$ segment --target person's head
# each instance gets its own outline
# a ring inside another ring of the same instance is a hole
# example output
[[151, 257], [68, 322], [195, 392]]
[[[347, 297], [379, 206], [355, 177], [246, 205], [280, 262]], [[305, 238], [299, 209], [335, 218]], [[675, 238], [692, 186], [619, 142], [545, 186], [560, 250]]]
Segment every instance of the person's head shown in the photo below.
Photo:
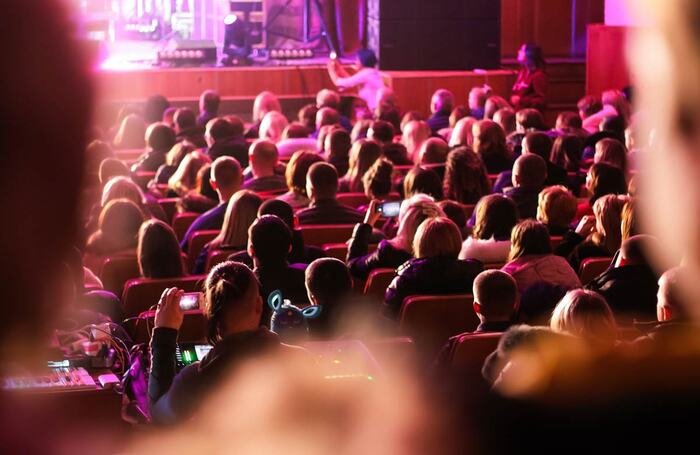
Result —
[[383, 200], [391, 193], [392, 185], [393, 164], [388, 160], [381, 158], [376, 160], [362, 177], [363, 189], [368, 198]]
[[336, 124], [330, 125], [324, 125], [318, 130], [317, 143], [316, 149], [320, 152], [325, 154], [326, 150], [325, 151], [326, 144], [326, 137], [335, 129], [340, 128], [340, 125]]
[[413, 252], [413, 242], [417, 231], [422, 222], [429, 218], [437, 216], [443, 216], [444, 213], [430, 196], [423, 194], [418, 194], [405, 198], [401, 204], [397, 224], [398, 225], [396, 237], [391, 241], [394, 246], [409, 252]]
[[457, 259], [461, 249], [462, 243], [462, 239], [460, 231], [456, 224], [446, 217], [442, 216], [430, 217], [421, 223], [417, 230], [413, 245], [414, 254], [416, 258], [432, 258], [441, 257]]
[[657, 239], [653, 236], [640, 234], [631, 237], [625, 240], [621, 243], [619, 255], [619, 266], [630, 265], [650, 266], [650, 259], [653, 253], [657, 251], [660, 245]]
[[489, 91], [484, 86], [478, 86], [471, 89], [468, 94], [468, 106], [470, 110], [484, 109], [489, 95]]
[[218, 197], [216, 190], [212, 187], [211, 182], [211, 173], [212, 165], [208, 163], [201, 167], [197, 173], [196, 184], [196, 192], [200, 195], [204, 196], [212, 200], [212, 201], [216, 201]]
[[369, 68], [374, 68], [378, 64], [378, 60], [373, 50], [365, 48], [362, 48], [357, 51], [357, 59], [360, 63], [362, 67]]
[[620, 138], [621, 142], [624, 142], [625, 135], [625, 131], [628, 126], [623, 117], [618, 115], [608, 115], [601, 120], [599, 127], [599, 131], [604, 132], [612, 133], [616, 137]]
[[105, 158], [100, 164], [98, 175], [99, 183], [104, 186], [111, 179], [118, 176], [129, 176], [129, 169], [123, 161], [115, 158]]
[[269, 112], [274, 111], [281, 112], [281, 106], [276, 96], [271, 92], [267, 91], [263, 91], [255, 98], [253, 106], [253, 112], [252, 114], [253, 122], [257, 123], [261, 122], [264, 116]]
[[443, 183], [440, 179], [439, 175], [433, 170], [415, 166], [406, 175], [403, 182], [404, 197], [409, 198], [417, 194], [424, 194], [429, 196], [436, 200], [443, 200]]
[[390, 87], [385, 86], [380, 88], [377, 92], [376, 99], [376, 106], [379, 108], [396, 108], [396, 96], [394, 90]]
[[468, 107], [463, 105], [458, 105], [452, 109], [449, 119], [449, 127], [454, 128], [457, 122], [461, 119], [466, 117], [470, 115], [470, 111]]
[[508, 107], [497, 110], [493, 116], [493, 121], [497, 123], [504, 131], [505, 135], [509, 135], [516, 131], [517, 127], [516, 122], [516, 115], [512, 108]]
[[228, 335], [241, 332], [256, 330], [259, 326], [263, 307], [263, 300], [260, 294], [258, 281], [254, 273], [244, 264], [231, 261], [227, 261], [215, 266], [209, 273], [204, 285], [205, 315], [207, 322], [207, 339], [210, 344], [215, 345]]
[[354, 143], [359, 140], [367, 138], [367, 135], [369, 131], [372, 120], [368, 119], [359, 119], [354, 124], [350, 134], [351, 142]]
[[394, 128], [391, 123], [384, 121], [378, 120], [371, 123], [369, 128], [367, 132], [367, 138], [376, 141], [381, 144], [387, 144], [392, 143], [395, 133]]
[[475, 210], [475, 222], [472, 234], [473, 238], [485, 240], [492, 239], [499, 241], [510, 240], [513, 227], [517, 224], [518, 219], [517, 208], [514, 202], [509, 198], [500, 194], [493, 194], [483, 197], [477, 204]]
[[609, 138], [604, 138], [597, 142], [595, 148], [594, 163], [604, 162], [617, 167], [626, 172], [627, 168], [627, 150], [623, 143], [615, 139]]
[[328, 89], [322, 89], [317, 93], [316, 100], [316, 106], [320, 109], [327, 107], [327, 108], [331, 108], [337, 111], [339, 107], [340, 103], [340, 95], [336, 91]]
[[420, 160], [418, 155], [421, 145], [431, 136], [431, 130], [429, 125], [423, 121], [411, 121], [404, 126], [402, 132], [402, 139], [401, 141], [408, 151], [409, 157], [412, 161], [417, 163]]
[[194, 145], [186, 141], [182, 141], [177, 143], [170, 149], [166, 155], [165, 159], [165, 163], [170, 166], [179, 166], [185, 158], [188, 155], [196, 150]]
[[[92, 140], [87, 146], [85, 150], [85, 156], [86, 160], [85, 167], [86, 174], [89, 179], [86, 183], [90, 185], [96, 183], [100, 183], [99, 176], [99, 170], [103, 160], [113, 157], [113, 152], [111, 146], [106, 142], [99, 140]], [[95, 182], [95, 178], [98, 178], [97, 182]]]
[[322, 306], [324, 313], [328, 314], [330, 309], [345, 298], [352, 290], [352, 279], [346, 264], [335, 258], [321, 258], [315, 260], [306, 268], [305, 275], [305, 283], [309, 300], [312, 304]]
[[545, 62], [542, 49], [539, 45], [532, 43], [523, 43], [519, 49], [517, 55], [517, 62], [531, 70], [544, 68]]
[[553, 145], [552, 139], [544, 132], [534, 131], [526, 134], [522, 142], [522, 153], [526, 154], [530, 153], [538, 155], [546, 161], [548, 161], [550, 156]]
[[320, 130], [323, 126], [330, 126], [334, 125], [339, 124], [340, 120], [340, 116], [339, 112], [335, 109], [330, 107], [321, 107], [317, 112], [316, 116], [315, 125], [316, 130]]
[[389, 160], [395, 165], [409, 165], [413, 164], [408, 156], [408, 152], [406, 148], [403, 144], [396, 142], [398, 143], [391, 143], [382, 145], [382, 150], [383, 156]]
[[223, 222], [221, 232], [211, 243], [217, 247], [234, 247], [244, 249], [248, 246], [248, 235], [250, 226], [256, 218], [259, 208], [262, 203], [261, 197], [249, 190], [242, 190], [237, 192], [233, 195], [228, 203]]
[[623, 130], [629, 123], [631, 116], [631, 110], [630, 105], [624, 93], [620, 90], [607, 90], [602, 93], [601, 100], [603, 106], [612, 106], [617, 111], [617, 115], [621, 117], [624, 122]]
[[117, 132], [113, 140], [114, 147], [118, 149], [130, 149], [143, 148], [145, 145], [145, 141], [146, 125], [142, 117], [137, 114], [129, 114], [123, 119]]
[[174, 117], [175, 127], [175, 131], [179, 133], [196, 127], [196, 114], [192, 109], [188, 108], [179, 108], [175, 113]]
[[263, 215], [253, 221], [249, 228], [248, 242], [247, 243], [248, 254], [254, 259], [256, 266], [272, 265], [285, 262], [292, 246], [292, 232], [286, 223], [278, 217], [274, 215]]
[[329, 161], [343, 162], [347, 162], [349, 158], [349, 152], [352, 145], [350, 135], [344, 128], [335, 128], [325, 137], [325, 150]]
[[622, 211], [625, 201], [624, 199], [616, 195], [609, 194], [601, 197], [593, 204], [593, 210], [596, 220], [596, 231], [593, 237], [593, 241], [606, 248], [611, 256], [620, 248], [621, 242], [621, 217]]
[[400, 131], [403, 131], [408, 123], [414, 121], [425, 121], [425, 116], [419, 111], [408, 111], [402, 116], [400, 124]]
[[422, 143], [418, 153], [419, 163], [424, 165], [437, 164], [443, 164], [446, 162], [447, 156], [450, 150], [449, 145], [442, 138], [432, 137]]
[[622, 210], [621, 221], [621, 225], [622, 241], [624, 241], [631, 237], [641, 233], [639, 227], [639, 210], [637, 201], [633, 198], [629, 198], [625, 203]]
[[509, 257], [509, 262], [522, 257], [534, 255], [547, 255], [552, 254], [552, 248], [548, 229], [543, 223], [533, 220], [524, 220], [513, 227], [511, 234], [511, 249]]
[[209, 89], [204, 91], [200, 96], [199, 101], [199, 107], [200, 113], [207, 113], [213, 115], [217, 115], [219, 108], [221, 99], [219, 94], [214, 90]]
[[294, 231], [295, 223], [294, 210], [287, 202], [277, 199], [268, 199], [259, 206], [258, 213], [258, 218], [259, 218], [265, 215], [275, 215], [284, 222], [291, 231]]
[[234, 127], [225, 117], [216, 117], [207, 122], [205, 130], [205, 139], [209, 147], [218, 142], [236, 136]]
[[438, 207], [444, 212], [445, 216], [454, 222], [460, 229], [464, 237], [465, 232], [468, 220], [467, 214], [465, 210], [463, 205], [455, 201], [451, 200], [444, 200], [437, 203]]
[[526, 154], [520, 156], [515, 162], [513, 167], [512, 182], [515, 187], [521, 187], [527, 189], [538, 189], [542, 187], [547, 177], [547, 169], [546, 162], [540, 156], [533, 154]]
[[167, 125], [174, 129], [175, 128], [175, 124], [174, 117], [177, 110], [177, 107], [172, 106], [167, 108], [163, 111], [163, 112], [161, 121]]
[[511, 321], [516, 310], [518, 299], [518, 294], [517, 285], [513, 277], [503, 271], [497, 270], [486, 270], [477, 275], [473, 282], [474, 310], [482, 322], [496, 322]]
[[627, 185], [624, 173], [621, 168], [603, 162], [592, 164], [587, 174], [586, 186], [591, 196], [590, 201], [592, 205], [598, 198], [607, 194], [627, 194]]
[[558, 114], [555, 124], [555, 129], [558, 131], [563, 131], [580, 130], [582, 127], [582, 120], [580, 116], [576, 112], [568, 111], [563, 111]]
[[582, 136], [570, 134], [566, 134], [556, 138], [553, 144], [549, 160], [555, 165], [570, 172], [578, 172], [581, 166], [581, 159], [584, 142]]
[[450, 151], [447, 159], [443, 184], [443, 191], [446, 198], [454, 200], [463, 204], [474, 204], [485, 195], [491, 193], [491, 185], [486, 168], [477, 154], [470, 147], [462, 146]]
[[142, 208], [144, 204], [144, 195], [142, 191], [136, 183], [128, 177], [124, 176], [119, 176], [111, 179], [107, 182], [103, 188], [101, 200], [101, 206], [104, 207], [111, 201], [117, 199], [126, 199], [130, 200]]
[[306, 127], [307, 131], [311, 132], [316, 129], [315, 121], [318, 110], [318, 107], [314, 104], [307, 104], [300, 109], [298, 113], [298, 121]]
[[683, 287], [691, 285], [692, 276], [687, 268], [681, 266], [669, 269], [658, 279], [657, 306], [657, 318], [659, 322], [663, 322], [674, 321], [678, 322], [687, 321], [689, 317], [687, 309], [687, 305], [683, 297]]
[[364, 190], [362, 179], [365, 174], [372, 165], [382, 154], [380, 145], [376, 141], [365, 139], [360, 139], [353, 144], [350, 150], [349, 161], [349, 166], [347, 176], [349, 183], [349, 192], [363, 192]]
[[236, 159], [228, 156], [223, 156], [216, 159], [212, 165], [210, 184], [217, 191], [221, 202], [227, 202], [234, 193], [241, 187], [243, 180], [243, 175], [241, 167]]
[[285, 179], [289, 190], [297, 194], [301, 194], [306, 195], [306, 181], [309, 168], [315, 163], [324, 161], [317, 153], [302, 150], [294, 153], [287, 165], [285, 171]]
[[105, 254], [133, 248], [137, 247], [137, 238], [139, 229], [144, 220], [144, 215], [140, 207], [132, 201], [128, 199], [116, 199], [108, 202], [103, 208], [100, 214], [98, 222], [98, 229], [95, 233], [91, 235], [88, 241], [88, 249], [95, 244], [98, 253]]
[[576, 215], [577, 209], [577, 200], [566, 187], [559, 185], [547, 187], [540, 192], [538, 196], [537, 220], [545, 224], [550, 227], [567, 228], [572, 222]]
[[444, 89], [437, 89], [432, 96], [430, 105], [430, 109], [431, 113], [439, 113], [445, 115], [449, 115], [453, 109], [454, 103], [454, 96], [452, 92], [448, 90]]
[[283, 133], [285, 129], [289, 124], [287, 118], [279, 112], [271, 111], [264, 116], [261, 122], [259, 130], [259, 138], [262, 139], [268, 140], [274, 143], [279, 142], [282, 138]]
[[165, 124], [160, 122], [149, 125], [145, 134], [147, 147], [155, 151], [165, 153], [171, 149], [176, 142], [176, 136], [174, 130]]
[[235, 115], [227, 115], [223, 117], [226, 121], [228, 121], [231, 126], [230, 132], [233, 137], [242, 138], [245, 132], [245, 126], [241, 118]]
[[337, 171], [333, 165], [323, 162], [313, 163], [307, 174], [306, 185], [307, 196], [313, 201], [326, 200], [334, 200], [336, 196], [338, 188], [338, 175]]
[[516, 114], [516, 130], [521, 133], [525, 133], [531, 130], [545, 130], [544, 118], [542, 114], [539, 110], [531, 108], [520, 109]]
[[165, 223], [159, 220], [148, 220], [141, 225], [138, 235], [137, 253], [140, 275], [145, 278], [173, 278], [182, 276], [184, 272], [180, 247], [173, 229]]
[[197, 183], [197, 176], [200, 168], [206, 164], [210, 163], [210, 158], [206, 154], [196, 151], [187, 155], [180, 164], [168, 181], [168, 186], [177, 193], [182, 195], [196, 187]]
[[613, 346], [617, 336], [617, 329], [613, 313], [606, 301], [601, 295], [589, 290], [577, 289], [568, 292], [555, 308], [551, 317], [550, 326], [553, 331], [560, 333], [567, 333], [584, 339], [590, 342], [607, 346]]
[[603, 109], [603, 106], [599, 98], [591, 95], [588, 95], [583, 97], [577, 102], [577, 106], [579, 117], [583, 120], [595, 114]]
[[483, 158], [488, 156], [497, 155], [508, 156], [506, 144], [506, 140], [504, 132], [500, 125], [490, 120], [481, 120], [473, 124], [473, 147], [475, 152]]
[[278, 150], [274, 143], [263, 139], [259, 139], [252, 144], [249, 149], [249, 159], [253, 174], [256, 178], [274, 175], [275, 166], [277, 165], [279, 157]]
[[171, 106], [169, 102], [163, 95], [153, 95], [147, 99], [143, 109], [143, 116], [146, 123], [150, 124], [162, 121], [164, 112]]
[[450, 147], [469, 146], [473, 145], [473, 133], [472, 135], [473, 126], [476, 121], [476, 119], [472, 117], [464, 117], [457, 121], [451, 133], [449, 144]]
[[298, 122], [292, 122], [285, 127], [282, 134], [282, 140], [304, 138], [308, 138], [309, 134], [309, 131], [306, 126]]

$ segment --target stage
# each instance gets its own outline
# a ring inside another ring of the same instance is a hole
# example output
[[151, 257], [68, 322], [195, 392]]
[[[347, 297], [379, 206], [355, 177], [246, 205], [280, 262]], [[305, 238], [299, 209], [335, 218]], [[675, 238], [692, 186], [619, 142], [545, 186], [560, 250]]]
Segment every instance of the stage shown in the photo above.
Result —
[[[158, 68], [133, 69], [121, 71], [101, 69], [97, 71], [95, 76], [99, 102], [96, 121], [99, 125], [106, 126], [114, 121], [116, 111], [124, 104], [140, 104], [153, 94], [161, 94], [170, 100], [173, 105], [196, 107], [197, 99], [203, 90], [216, 89], [222, 96], [222, 112], [240, 115], [245, 121], [249, 121], [254, 97], [262, 91], [269, 90], [279, 97], [286, 115], [292, 118], [301, 106], [312, 101], [319, 90], [334, 87], [323, 64], [317, 60], [313, 63], [276, 66], [248, 67]], [[515, 72], [510, 70], [476, 71], [394, 71], [384, 72], [386, 83], [394, 88], [402, 111], [417, 110], [429, 114], [429, 103], [432, 93], [439, 88], [450, 89], [455, 95], [457, 104], [466, 104], [469, 90], [474, 86], [488, 83], [496, 93], [507, 98], [515, 78]]]

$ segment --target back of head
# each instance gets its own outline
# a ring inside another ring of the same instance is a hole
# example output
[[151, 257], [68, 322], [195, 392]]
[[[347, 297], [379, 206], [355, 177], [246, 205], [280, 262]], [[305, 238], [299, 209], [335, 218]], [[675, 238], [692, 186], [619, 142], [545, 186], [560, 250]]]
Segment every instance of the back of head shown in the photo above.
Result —
[[578, 113], [570, 111], [564, 111], [558, 115], [556, 120], [555, 129], [561, 131], [582, 129], [582, 120]]
[[516, 123], [523, 133], [532, 129], [539, 130], [544, 130], [545, 128], [544, 119], [541, 112], [536, 109], [528, 108], [519, 110], [516, 114]]
[[186, 141], [182, 141], [177, 143], [170, 149], [166, 155], [165, 161], [167, 165], [172, 166], [179, 166], [185, 158], [188, 155], [196, 150], [194, 145]]
[[433, 198], [425, 194], [415, 194], [402, 201], [399, 212], [397, 234], [394, 240], [395, 247], [398, 243], [405, 251], [413, 252], [413, 241], [419, 226], [428, 218], [438, 216], [444, 216], [444, 212], [435, 202]]
[[275, 111], [271, 111], [264, 116], [261, 122], [259, 130], [259, 137], [262, 139], [266, 139], [276, 143], [281, 140], [285, 129], [289, 123], [286, 117], [282, 114]]
[[396, 165], [409, 165], [413, 164], [408, 155], [407, 148], [403, 144], [399, 143], [390, 143], [382, 145], [382, 152], [385, 158], [386, 158]]
[[538, 200], [537, 219], [551, 227], [556, 227], [565, 228], [569, 226], [576, 215], [578, 202], [570, 191], [566, 187], [559, 185], [547, 187], [539, 193]]
[[606, 195], [599, 198], [593, 205], [593, 211], [596, 218], [596, 231], [593, 235], [593, 240], [605, 247], [611, 256], [620, 248], [621, 242], [621, 219], [622, 209], [625, 203], [624, 199], [616, 195]]
[[98, 223], [99, 227], [97, 231], [88, 242], [89, 247], [93, 240], [99, 238], [100, 247], [102, 250], [97, 253], [109, 253], [136, 247], [138, 231], [144, 219], [144, 215], [139, 206], [130, 200], [126, 199], [116, 199], [107, 203], [105, 207], [101, 211]]
[[311, 166], [307, 174], [307, 192], [308, 196], [315, 200], [334, 199], [337, 193], [338, 187], [338, 173], [334, 166], [324, 162], [318, 162]]
[[528, 132], [523, 140], [523, 152], [525, 152], [535, 154], [548, 161], [550, 156], [553, 145], [552, 139], [544, 132]]
[[206, 128], [205, 135], [210, 138], [215, 143], [219, 141], [228, 139], [237, 135], [234, 127], [225, 117], [217, 117], [212, 119], [207, 123]]
[[148, 220], [142, 224], [139, 230], [137, 253], [140, 273], [142, 277], [149, 278], [168, 278], [179, 277], [184, 274], [180, 247], [174, 232], [170, 226], [163, 222], [158, 220]]
[[121, 149], [142, 148], [145, 144], [145, 139], [146, 125], [142, 118], [137, 114], [128, 114], [123, 120], [114, 138], [113, 143], [116, 148]]
[[598, 198], [607, 194], [623, 194], [627, 193], [627, 185], [624, 173], [621, 168], [612, 165], [604, 162], [600, 162], [592, 165], [588, 172], [589, 180], [587, 185], [591, 195], [591, 203], [595, 202]]
[[450, 152], [447, 158], [443, 188], [444, 194], [448, 198], [464, 204], [472, 204], [477, 202], [485, 195], [491, 193], [491, 184], [485, 166], [477, 154], [469, 147], [463, 146], [455, 149]]
[[454, 103], [454, 96], [452, 92], [446, 89], [438, 89], [432, 96], [431, 100], [431, 104], [430, 108], [432, 113], [440, 113], [444, 115], [449, 115], [453, 109]]
[[231, 125], [231, 130], [233, 137], [242, 137], [245, 131], [245, 126], [243, 122], [240, 117], [233, 115], [227, 115], [224, 117]]
[[318, 107], [314, 104], [307, 104], [300, 109], [298, 113], [298, 121], [306, 127], [310, 132], [315, 130], [315, 121], [318, 110]]
[[300, 123], [296, 122], [292, 122], [285, 127], [282, 136], [283, 140], [289, 139], [308, 138], [310, 130], [304, 125]]
[[462, 230], [466, 227], [468, 222], [467, 215], [462, 205], [455, 201], [451, 200], [443, 200], [437, 204], [440, 209], [444, 212], [445, 216], [451, 220]]
[[497, 111], [504, 109], [508, 109], [512, 110], [508, 101], [503, 98], [499, 96], [489, 96], [485, 103], [485, 107], [484, 118], [487, 119], [493, 120], [495, 121], [494, 117]]
[[438, 174], [433, 170], [416, 166], [409, 171], [405, 177], [403, 185], [405, 199], [417, 194], [425, 194], [437, 200], [441, 200], [443, 196], [442, 182]]
[[199, 103], [200, 111], [206, 112], [210, 114], [216, 115], [218, 112], [221, 99], [219, 94], [214, 90], [205, 90], [200, 96]]
[[365, 194], [372, 199], [383, 199], [388, 196], [392, 189], [392, 182], [393, 166], [391, 162], [385, 159], [381, 158], [376, 160], [372, 166], [367, 170], [362, 179]]
[[416, 258], [429, 258], [440, 257], [457, 259], [462, 245], [461, 233], [455, 223], [444, 216], [427, 218], [418, 228], [413, 244], [414, 253]]
[[373, 50], [365, 48], [362, 48], [357, 51], [357, 57], [363, 67], [372, 68], [376, 66], [378, 62], [378, 60]]
[[653, 236], [640, 234], [631, 237], [622, 242], [620, 249], [620, 256], [626, 265], [651, 265], [650, 259], [655, 251], [658, 251], [659, 243], [657, 239]]
[[316, 153], [302, 150], [294, 153], [286, 167], [285, 172], [285, 179], [289, 190], [299, 194], [306, 194], [306, 185], [308, 170], [315, 163], [323, 161], [324, 160]]
[[326, 138], [325, 149], [329, 157], [342, 160], [347, 160], [351, 146], [351, 140], [350, 135], [344, 128], [336, 128], [331, 131]]
[[350, 180], [350, 192], [358, 191], [361, 186], [361, 181], [363, 176], [374, 162], [383, 154], [380, 146], [376, 141], [365, 139], [361, 139], [353, 143], [350, 151], [349, 164], [349, 168], [347, 176]]
[[471, 146], [473, 142], [473, 136], [472, 134], [473, 126], [476, 121], [473, 117], [464, 117], [456, 122], [452, 131], [449, 143], [450, 147], [465, 146]]
[[568, 292], [555, 308], [551, 318], [550, 325], [555, 332], [568, 333], [595, 343], [610, 345], [614, 343], [617, 333], [615, 321], [612, 311], [603, 297], [593, 291], [579, 289]]
[[619, 168], [626, 172], [627, 168], [627, 150], [623, 143], [615, 139], [609, 138], [604, 138], [596, 143], [595, 150], [594, 162], [598, 163], [602, 162], [610, 164]]
[[249, 155], [251, 164], [254, 168], [259, 168], [271, 171], [273, 170], [278, 161], [279, 155], [276, 145], [269, 141], [260, 139], [251, 144], [249, 151]]
[[196, 127], [196, 115], [192, 109], [186, 108], [179, 108], [176, 112], [174, 118], [176, 129], [179, 132]]
[[452, 109], [449, 119], [449, 127], [454, 128], [458, 121], [470, 115], [470, 111], [468, 107], [463, 105], [459, 105]]
[[600, 111], [603, 107], [600, 99], [594, 96], [589, 95], [585, 96], [578, 101], [577, 106], [581, 118], [584, 119]]
[[492, 238], [498, 241], [510, 240], [513, 227], [517, 224], [518, 217], [516, 204], [509, 198], [499, 194], [493, 194], [484, 197], [480, 200], [475, 209], [476, 217], [473, 233], [473, 238], [478, 239], [487, 240]]
[[423, 121], [411, 121], [404, 126], [402, 136], [402, 142], [404, 146], [406, 146], [409, 156], [413, 162], [417, 162], [419, 158], [418, 154], [420, 146], [430, 137], [431, 133], [430, 125]]
[[143, 111], [144, 120], [149, 124], [161, 121], [163, 117], [164, 111], [170, 107], [170, 103], [164, 96], [160, 95], [154, 95], [148, 98], [144, 106]]
[[336, 92], [332, 90], [326, 89], [322, 89], [317, 93], [316, 102], [316, 106], [320, 109], [326, 107], [331, 108], [337, 110], [340, 104], [340, 95]]
[[500, 125], [493, 121], [487, 120], [482, 120], [475, 123], [473, 128], [474, 138], [474, 147], [476, 152], [482, 156], [499, 155], [507, 155], [506, 142], [505, 134]]
[[487, 89], [481, 86], [477, 86], [472, 88], [469, 92], [468, 97], [469, 107], [472, 109], [481, 108], [485, 108], [486, 102], [488, 98], [489, 93]]
[[408, 111], [402, 116], [400, 124], [400, 130], [403, 131], [406, 127], [407, 124], [413, 121], [425, 121], [425, 116], [419, 111]]
[[551, 243], [548, 229], [544, 224], [533, 220], [524, 220], [517, 224], [513, 229], [511, 235], [511, 251], [509, 257], [509, 262], [521, 257], [531, 255], [547, 255], [552, 253]]
[[395, 134], [394, 128], [391, 123], [384, 121], [378, 120], [371, 123], [370, 128], [368, 132], [368, 138], [376, 141], [382, 143], [391, 143]]
[[547, 177], [547, 168], [545, 160], [536, 154], [527, 154], [525, 155], [521, 155], [516, 161], [513, 167], [513, 179], [518, 182], [518, 185], [526, 189], [538, 189], [542, 187]]
[[419, 159], [421, 164], [444, 164], [447, 158], [447, 156], [450, 150], [448, 144], [443, 139], [434, 137], [428, 139], [422, 143], [419, 152]]
[[147, 147], [153, 150], [165, 153], [171, 149], [176, 142], [176, 136], [174, 131], [167, 125], [161, 122], [150, 124], [146, 131], [146, 137]]
[[324, 126], [329, 125], [337, 125], [340, 121], [340, 115], [337, 110], [329, 107], [324, 107], [319, 109], [316, 115], [316, 121], [315, 125], [317, 130]]
[[473, 284], [473, 289], [474, 301], [480, 305], [480, 314], [487, 320], [499, 320], [503, 321], [511, 319], [515, 310], [518, 296], [517, 285], [513, 277], [503, 271], [497, 270], [485, 270], [476, 277]]
[[578, 172], [581, 166], [581, 159], [583, 150], [584, 140], [580, 135], [566, 134], [555, 139], [549, 159], [552, 163], [570, 172]]
[[254, 101], [253, 110], [253, 122], [260, 122], [263, 118], [265, 114], [271, 111], [281, 111], [281, 107], [276, 95], [268, 91], [263, 91], [257, 95]]
[[516, 131], [516, 115], [512, 108], [508, 107], [506, 108], [502, 108], [495, 112], [493, 117], [493, 121], [500, 125], [506, 135], [508, 135]]
[[241, 248], [245, 248], [248, 243], [249, 228], [257, 216], [259, 208], [262, 203], [261, 197], [252, 191], [242, 190], [234, 194], [229, 201], [224, 218], [221, 232], [213, 242], [218, 246]]
[[292, 234], [287, 224], [277, 216], [273, 215], [263, 215], [252, 223], [249, 232], [249, 252], [252, 248], [252, 255], [260, 265], [277, 264], [285, 261], [290, 251], [292, 240]]
[[205, 282], [204, 288], [205, 292], [205, 314], [207, 321], [207, 339], [210, 344], [216, 344], [225, 334], [225, 322], [232, 318], [243, 320], [249, 319], [254, 315], [257, 302], [259, 298], [259, 286], [256, 276], [246, 265], [236, 262], [228, 261], [217, 265], [210, 272]]
[[275, 215], [285, 223], [291, 231], [294, 229], [294, 212], [292, 207], [287, 202], [276, 199], [268, 199], [262, 203], [258, 210], [258, 217], [261, 217], [265, 215]]
[[306, 268], [305, 275], [305, 280], [307, 291], [311, 300], [317, 304], [323, 306], [323, 312], [327, 313], [330, 308], [336, 305], [352, 291], [352, 279], [346, 264], [335, 258], [321, 258], [315, 260]]
[[108, 181], [114, 177], [121, 176], [128, 176], [130, 173], [129, 169], [123, 161], [115, 158], [105, 158], [100, 164], [98, 176], [100, 184], [104, 186]]
[[657, 297], [657, 312], [659, 321], [665, 321], [669, 320], [678, 321], [689, 321], [688, 306], [689, 302], [685, 301], [683, 290], [686, 286], [692, 286], [695, 278], [687, 267], [681, 266], [669, 269], [661, 276], [658, 282], [659, 287]]
[[221, 191], [235, 192], [239, 188], [242, 183], [243, 178], [241, 166], [236, 159], [228, 156], [223, 156], [216, 159], [212, 164], [211, 179]]
[[113, 178], [107, 182], [103, 189], [101, 201], [101, 205], [104, 207], [109, 201], [117, 199], [129, 199], [140, 207], [142, 207], [144, 197], [143, 193], [136, 183], [132, 181], [129, 177], [123, 176], [119, 176]]
[[599, 130], [603, 132], [607, 132], [612, 133], [617, 137], [621, 138], [621, 139], [625, 137], [625, 131], [628, 126], [622, 116], [606, 116], [601, 122], [599, 126]]

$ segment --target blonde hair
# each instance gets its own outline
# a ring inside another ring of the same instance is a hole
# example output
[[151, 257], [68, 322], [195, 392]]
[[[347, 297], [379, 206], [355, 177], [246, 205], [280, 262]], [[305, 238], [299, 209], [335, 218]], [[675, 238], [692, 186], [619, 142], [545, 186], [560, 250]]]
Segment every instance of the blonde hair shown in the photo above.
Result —
[[424, 220], [417, 229], [413, 245], [414, 254], [416, 258], [439, 257], [445, 257], [457, 259], [462, 247], [462, 238], [459, 229], [455, 223], [448, 218], [441, 216], [436, 216]]
[[455, 147], [464, 145], [472, 147], [473, 142], [473, 136], [472, 132], [473, 126], [476, 121], [477, 120], [473, 117], [468, 116], [460, 119], [455, 125], [452, 131], [449, 142], [449, 147]]
[[268, 140], [275, 143], [279, 142], [282, 139], [285, 129], [289, 124], [287, 118], [279, 112], [275, 111], [270, 111], [264, 115], [259, 128], [259, 138]]
[[248, 241], [248, 231], [250, 226], [256, 218], [258, 210], [263, 201], [259, 196], [250, 190], [240, 190], [233, 195], [228, 203], [221, 231], [217, 237], [210, 242], [209, 247], [210, 250], [220, 247], [241, 247], [246, 248]]
[[168, 181], [168, 186], [179, 195], [183, 195], [197, 186], [197, 176], [200, 169], [206, 164], [211, 162], [210, 158], [205, 154], [197, 151], [189, 154], [184, 158], [174, 173]]
[[623, 207], [627, 198], [616, 195], [605, 195], [598, 199], [593, 205], [593, 211], [596, 218], [596, 231], [591, 237], [592, 241], [598, 245], [605, 247], [612, 256], [620, 247], [622, 240], [621, 220]]
[[553, 311], [550, 322], [550, 326], [553, 331], [561, 333], [566, 333], [592, 341], [612, 345], [615, 341], [617, 329], [613, 313], [603, 297], [590, 290], [577, 289], [568, 292], [557, 305]]
[[190, 143], [184, 141], [175, 144], [167, 153], [165, 159], [165, 163], [170, 166], [179, 166], [180, 164], [188, 154], [196, 150], [195, 146]]
[[257, 95], [254, 101], [253, 110], [253, 122], [261, 122], [266, 114], [269, 112], [274, 111], [281, 112], [281, 107], [276, 95], [269, 91], [263, 91]]
[[418, 155], [421, 145], [430, 137], [431, 133], [430, 127], [426, 122], [414, 120], [407, 123], [403, 129], [401, 142], [406, 147], [409, 157], [414, 163], [418, 162]]
[[540, 192], [538, 196], [537, 220], [549, 225], [560, 227], [567, 227], [573, 220], [576, 215], [577, 209], [577, 200], [565, 186], [558, 185], [547, 187]]
[[130, 200], [138, 205], [140, 209], [144, 210], [144, 194], [137, 184], [128, 177], [124, 176], [118, 176], [109, 180], [105, 185], [102, 192], [101, 205], [102, 207], [106, 206], [108, 202], [118, 199], [126, 199]]

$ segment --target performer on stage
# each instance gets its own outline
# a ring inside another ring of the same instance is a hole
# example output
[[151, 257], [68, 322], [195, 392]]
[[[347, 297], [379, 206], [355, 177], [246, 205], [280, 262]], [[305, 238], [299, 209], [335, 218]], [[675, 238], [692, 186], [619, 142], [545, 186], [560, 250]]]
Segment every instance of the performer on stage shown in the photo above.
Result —
[[337, 58], [333, 54], [328, 63], [328, 71], [331, 78], [334, 83], [338, 88], [345, 89], [357, 87], [359, 97], [363, 99], [367, 104], [369, 110], [373, 112], [376, 106], [377, 96], [377, 92], [385, 86], [380, 73], [376, 68], [378, 61], [376, 56], [372, 50], [366, 49], [360, 49], [357, 54], [357, 60], [354, 66], [356, 70], [355, 74], [351, 75], [343, 68]]
[[516, 110], [527, 108], [534, 108], [541, 111], [544, 107], [546, 103], [546, 94], [548, 81], [548, 77], [544, 70], [545, 63], [540, 46], [533, 44], [523, 44], [518, 52], [517, 59], [521, 66], [520, 72], [512, 89], [511, 103]]

